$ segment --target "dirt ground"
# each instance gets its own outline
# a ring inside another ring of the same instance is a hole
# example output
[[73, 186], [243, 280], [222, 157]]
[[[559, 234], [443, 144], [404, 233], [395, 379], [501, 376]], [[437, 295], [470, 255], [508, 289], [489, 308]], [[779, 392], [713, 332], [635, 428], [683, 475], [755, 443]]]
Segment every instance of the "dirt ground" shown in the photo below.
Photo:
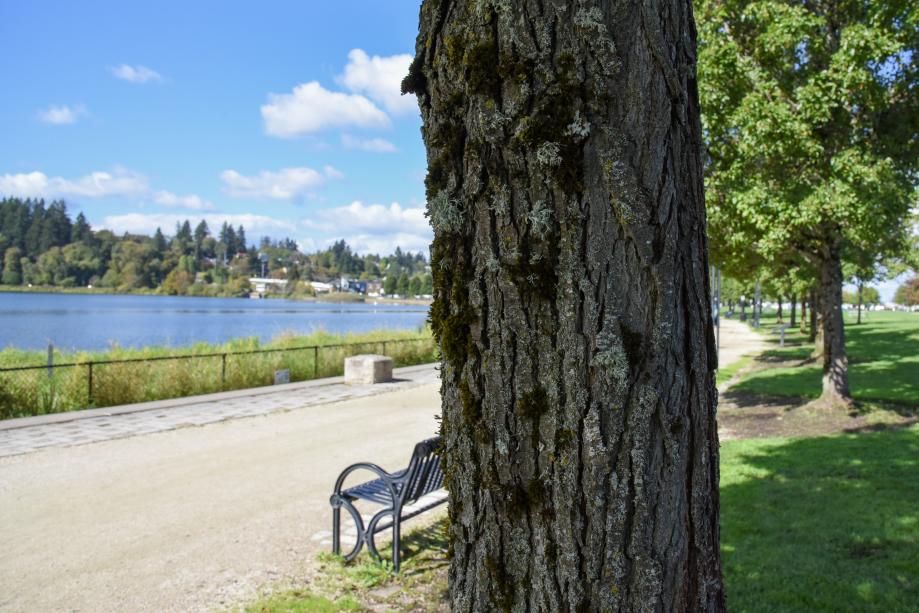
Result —
[[314, 534], [330, 527], [329, 495], [336, 476], [346, 465], [361, 459], [373, 460], [391, 470], [406, 463], [414, 443], [437, 432], [438, 384], [327, 405], [73, 447], [52, 448], [0, 460], [0, 612], [214, 611], [255, 597], [260, 587], [285, 582], [302, 582], [323, 546]]

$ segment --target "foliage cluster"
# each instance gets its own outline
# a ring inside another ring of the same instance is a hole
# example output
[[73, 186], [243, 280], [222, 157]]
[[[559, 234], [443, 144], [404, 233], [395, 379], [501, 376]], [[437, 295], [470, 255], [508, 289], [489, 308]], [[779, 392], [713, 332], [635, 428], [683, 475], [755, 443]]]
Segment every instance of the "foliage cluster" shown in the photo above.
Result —
[[388, 294], [417, 295], [431, 293], [431, 281], [423, 253], [404, 252], [397, 246], [393, 254], [382, 257], [376, 254], [358, 255], [342, 239], [323, 250], [304, 255], [292, 239], [272, 240], [264, 236], [257, 246], [249, 243], [243, 226], [233, 227], [225, 222], [215, 236], [203, 219], [194, 228], [188, 220], [176, 226], [173, 236], [167, 237], [158, 227], [153, 237], [126, 233], [120, 237], [107, 230], [93, 230], [81, 212], [72, 222], [64, 202], [8, 198], [0, 201], [0, 282], [8, 286], [30, 285], [56, 287], [98, 287], [125, 292], [153, 290], [172, 295], [245, 295], [249, 290], [248, 277], [262, 275], [290, 280], [289, 292], [310, 291], [296, 281], [332, 281], [344, 276], [368, 281], [386, 277]]

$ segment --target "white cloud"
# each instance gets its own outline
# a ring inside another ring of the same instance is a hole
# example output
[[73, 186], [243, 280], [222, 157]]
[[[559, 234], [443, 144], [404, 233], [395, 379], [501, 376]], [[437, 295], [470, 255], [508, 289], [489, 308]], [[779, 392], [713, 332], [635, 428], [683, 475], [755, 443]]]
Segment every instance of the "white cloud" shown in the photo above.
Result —
[[424, 214], [424, 207], [403, 207], [398, 203], [392, 203], [389, 207], [379, 204], [366, 205], [359, 201], [355, 201], [348, 205], [318, 210], [313, 218], [303, 220], [303, 226], [324, 231], [335, 231], [345, 227], [351, 232], [367, 234], [389, 234], [397, 232], [405, 232], [430, 236], [431, 232], [429, 224]]
[[398, 245], [403, 251], [422, 252], [427, 257], [431, 242], [431, 238], [427, 236], [408, 233], [392, 233], [384, 235], [365, 235], [367, 234], [344, 236], [343, 238], [352, 249], [358, 253], [363, 254], [372, 253], [384, 255], [393, 253]]
[[265, 123], [265, 130], [269, 135], [286, 138], [316, 132], [330, 127], [353, 126], [372, 128], [384, 128], [390, 125], [389, 117], [368, 99], [362, 95], [333, 92], [325, 89], [316, 81], [295, 86], [291, 94], [268, 94], [268, 103], [261, 107], [261, 113]]
[[[296, 231], [296, 224], [290, 221], [261, 215], [247, 214], [206, 214], [201, 216], [212, 230], [219, 227], [226, 222], [235, 226], [243, 225], [250, 240], [262, 235], [277, 236], [290, 234]], [[132, 213], [128, 214], [107, 216], [92, 225], [107, 229], [119, 234], [126, 232], [152, 234], [158, 226], [168, 233], [179, 223], [183, 222], [190, 217], [186, 215], [174, 214], [153, 214]]]
[[384, 139], [379, 138], [367, 139], [361, 139], [353, 137], [347, 134], [342, 134], [341, 141], [343, 146], [348, 149], [355, 149], [378, 153], [389, 153], [397, 151], [397, 147], [392, 143]]
[[150, 190], [145, 178], [140, 174], [124, 169], [118, 168], [111, 172], [94, 172], [74, 180], [69, 180], [62, 177], [50, 177], [39, 171], [29, 173], [9, 174], [0, 176], [0, 194], [22, 197], [81, 197], [94, 198], [112, 196], [143, 195]]
[[201, 198], [200, 196], [192, 194], [183, 196], [180, 196], [168, 191], [157, 191], [153, 196], [153, 202], [169, 208], [181, 208], [191, 210], [215, 210], [216, 208], [214, 204]]
[[[303, 227], [325, 235], [325, 242], [344, 238], [352, 248], [361, 253], [391, 253], [398, 246], [405, 250], [422, 251], [426, 253], [432, 239], [432, 233], [422, 207], [404, 207], [397, 202], [387, 206], [376, 204], [366, 205], [357, 200], [348, 205], [319, 210], [312, 217], [301, 222]], [[317, 244], [313, 238], [310, 244]]]
[[37, 115], [40, 121], [55, 125], [71, 124], [76, 122], [79, 117], [88, 114], [83, 104], [72, 107], [65, 105], [57, 106], [53, 105], [45, 109], [39, 110]]
[[223, 191], [232, 197], [245, 198], [295, 199], [311, 192], [325, 183], [328, 178], [337, 179], [343, 177], [342, 173], [333, 167], [327, 165], [321, 173], [313, 169], [306, 167], [285, 168], [278, 171], [262, 171], [256, 176], [245, 176], [232, 169], [225, 170], [220, 175], [224, 185]]
[[110, 70], [115, 77], [132, 83], [141, 84], [149, 82], [158, 82], [163, 80], [163, 77], [156, 71], [144, 66], [140, 65], [133, 66], [125, 64], [110, 68]]
[[380, 104], [389, 112], [395, 114], [409, 114], [419, 112], [415, 96], [401, 94], [401, 82], [407, 74], [413, 58], [410, 54], [401, 54], [387, 57], [371, 56], [361, 49], [353, 49], [348, 56], [348, 63], [343, 74], [338, 78], [338, 82], [351, 91], [364, 94]]
[[167, 207], [202, 211], [216, 209], [215, 205], [194, 194], [180, 195], [164, 190], [154, 192], [143, 175], [123, 168], [117, 168], [110, 172], [98, 171], [73, 180], [57, 176], [51, 177], [39, 171], [16, 174], [8, 174], [0, 176], [0, 195], [27, 198], [87, 198], [126, 197], [149, 201]]

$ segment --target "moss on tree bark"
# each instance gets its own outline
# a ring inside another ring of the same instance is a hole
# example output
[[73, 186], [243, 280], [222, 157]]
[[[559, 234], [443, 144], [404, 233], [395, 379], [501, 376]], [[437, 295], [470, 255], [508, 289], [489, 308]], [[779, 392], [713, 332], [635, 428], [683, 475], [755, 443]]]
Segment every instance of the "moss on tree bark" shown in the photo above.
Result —
[[481, 0], [427, 0], [422, 4], [416, 56], [403, 88], [418, 95], [428, 156], [427, 200], [435, 236], [432, 251], [435, 299], [430, 318], [442, 350], [444, 463], [450, 495], [451, 543], [450, 593], [453, 611], [719, 611], [725, 608], [719, 551], [715, 355], [709, 299], [699, 116], [695, 76], [695, 33], [689, 1], [632, 3]]

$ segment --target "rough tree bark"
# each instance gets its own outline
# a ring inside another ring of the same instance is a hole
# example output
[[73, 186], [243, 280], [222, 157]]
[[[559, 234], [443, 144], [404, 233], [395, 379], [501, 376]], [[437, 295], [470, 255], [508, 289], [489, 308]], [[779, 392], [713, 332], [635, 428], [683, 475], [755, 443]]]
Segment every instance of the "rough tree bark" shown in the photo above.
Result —
[[848, 377], [848, 361], [845, 344], [845, 335], [842, 305], [842, 266], [839, 248], [832, 244], [826, 248], [825, 256], [821, 262], [820, 296], [818, 300], [820, 308], [820, 333], [818, 339], [822, 348], [823, 367], [822, 393], [819, 401], [828, 406], [849, 406], [852, 402]]
[[450, 497], [451, 537], [450, 596], [453, 611], [722, 611], [724, 603], [719, 547], [718, 444], [715, 416], [715, 351], [710, 309], [695, 58], [695, 31], [689, 1], [427, 0], [422, 4], [415, 59], [402, 88], [418, 95], [428, 156], [427, 200], [434, 237], [431, 262], [436, 290], [430, 318], [442, 351], [443, 456]]

